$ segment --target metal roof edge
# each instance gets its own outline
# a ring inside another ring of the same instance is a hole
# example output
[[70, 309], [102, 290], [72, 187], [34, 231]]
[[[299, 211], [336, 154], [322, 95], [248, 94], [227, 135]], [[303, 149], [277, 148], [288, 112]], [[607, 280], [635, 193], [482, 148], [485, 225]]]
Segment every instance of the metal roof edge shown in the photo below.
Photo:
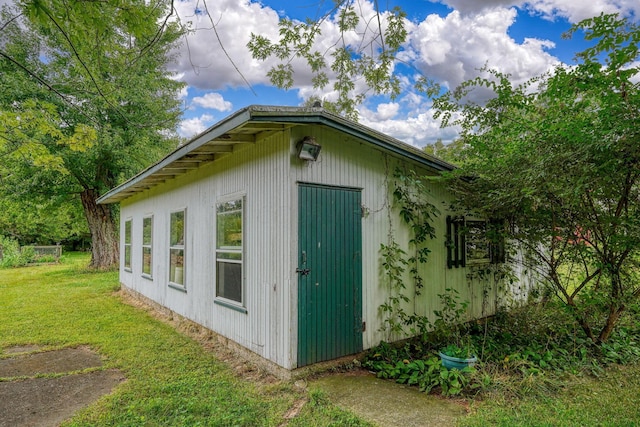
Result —
[[119, 193], [123, 191], [201, 146], [243, 124], [252, 121], [265, 121], [324, 125], [368, 142], [373, 145], [414, 161], [439, 172], [454, 170], [455, 166], [432, 156], [413, 146], [368, 127], [352, 121], [318, 107], [293, 107], [250, 105], [239, 110], [213, 125], [183, 145], [178, 147], [162, 159], [142, 171], [98, 198], [96, 203], [103, 204], [117, 202], [111, 199]]
[[97, 199], [97, 204], [108, 203], [109, 199], [118, 193], [130, 187], [139, 181], [156, 172], [172, 162], [182, 157], [212, 140], [245, 122], [249, 119], [250, 115], [248, 111], [250, 107], [246, 107], [223, 119], [199, 134], [185, 144], [178, 147], [159, 161], [151, 165], [145, 169], [118, 186], [115, 187]]

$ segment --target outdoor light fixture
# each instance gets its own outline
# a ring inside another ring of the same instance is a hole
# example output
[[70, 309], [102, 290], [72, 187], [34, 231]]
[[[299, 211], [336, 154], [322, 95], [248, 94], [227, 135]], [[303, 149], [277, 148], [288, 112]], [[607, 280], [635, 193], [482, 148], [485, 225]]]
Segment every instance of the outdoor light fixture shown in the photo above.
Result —
[[321, 150], [321, 145], [317, 143], [314, 137], [310, 136], [306, 136], [297, 144], [298, 156], [301, 160], [310, 161], [316, 161], [318, 157]]

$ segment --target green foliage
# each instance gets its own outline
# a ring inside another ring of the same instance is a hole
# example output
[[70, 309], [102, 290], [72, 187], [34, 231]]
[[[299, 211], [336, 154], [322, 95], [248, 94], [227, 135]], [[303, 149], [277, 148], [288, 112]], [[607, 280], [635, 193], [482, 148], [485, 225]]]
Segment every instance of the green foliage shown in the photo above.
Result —
[[465, 161], [466, 149], [467, 147], [463, 138], [459, 138], [446, 145], [439, 139], [434, 144], [426, 145], [423, 149], [426, 153], [456, 165], [462, 165]]
[[41, 245], [50, 245], [59, 243], [63, 245], [70, 245], [88, 238], [89, 234], [88, 227], [79, 201], [74, 198], [61, 197], [57, 198], [41, 197], [35, 196], [29, 199], [0, 198], [0, 233], [5, 236], [16, 240], [22, 245], [32, 244]]
[[[401, 92], [401, 79], [396, 75], [394, 66], [407, 36], [407, 32], [404, 22], [407, 14], [398, 7], [381, 15], [378, 10], [373, 16], [361, 15], [362, 10], [354, 0], [341, 0], [336, 2], [335, 8], [317, 20], [293, 21], [287, 18], [282, 18], [279, 23], [279, 40], [273, 41], [261, 35], [252, 34], [248, 46], [254, 59], [264, 61], [270, 58], [275, 58], [280, 62], [267, 72], [272, 84], [280, 88], [290, 89], [296, 81], [291, 61], [298, 57], [306, 63], [311, 74], [311, 79], [314, 89], [324, 89], [331, 84], [332, 88], [338, 94], [335, 101], [324, 100], [323, 104], [331, 110], [357, 120], [357, 107], [369, 93], [387, 95], [394, 100]], [[339, 28], [340, 34], [337, 40], [317, 42], [325, 36], [321, 31], [322, 21], [334, 19]], [[434, 83], [421, 77], [415, 84], [423, 88], [432, 88]], [[356, 90], [355, 82], [359, 79], [364, 79], [366, 89], [362, 91]], [[332, 50], [323, 50], [327, 44], [333, 46]]]
[[36, 257], [35, 251], [31, 247], [27, 247], [21, 250], [19, 243], [15, 240], [0, 236], [0, 246], [2, 250], [2, 257], [0, 260], [0, 267], [4, 268], [11, 267], [21, 267], [26, 265], [35, 261]]
[[165, 66], [181, 33], [177, 26], [164, 19], [171, 6], [170, 2], [63, 2], [56, 0], [19, 2], [2, 12], [3, 29], [0, 35], [0, 141], [0, 195], [10, 195], [15, 202], [56, 198], [68, 202], [72, 197], [77, 205], [82, 201], [87, 224], [92, 230], [95, 266], [106, 266], [117, 260], [114, 212], [111, 208], [95, 206], [96, 197], [145, 167], [176, 146], [176, 139], [171, 137], [180, 114], [180, 105], [177, 95], [183, 84], [175, 80]]
[[[565, 388], [567, 382], [574, 382], [579, 378], [605, 376], [610, 368], [619, 364], [632, 365], [640, 363], [640, 327], [636, 320], [637, 314], [627, 314], [620, 322], [620, 326], [606, 343], [596, 346], [573, 321], [571, 316], [560, 303], [549, 303], [545, 305], [534, 305], [522, 307], [509, 312], [500, 311], [495, 317], [460, 325], [461, 332], [476, 351], [482, 362], [473, 369], [471, 374], [460, 380], [463, 385], [462, 393], [494, 393], [515, 398], [531, 395], [547, 396]], [[376, 372], [381, 378], [402, 379], [415, 384], [415, 378], [427, 379], [420, 377], [429, 367], [428, 361], [432, 359], [450, 339], [447, 335], [443, 335], [436, 329], [424, 338], [414, 338], [401, 345], [382, 342], [368, 352], [362, 365]]]
[[441, 310], [433, 310], [436, 319], [433, 323], [433, 327], [429, 337], [436, 341], [444, 344], [444, 346], [440, 351], [444, 354], [452, 357], [465, 358], [470, 358], [476, 356], [474, 346], [470, 339], [469, 334], [465, 332], [466, 326], [462, 323], [465, 319], [469, 301], [460, 301], [460, 296], [458, 290], [451, 288], [446, 288], [444, 293], [438, 295], [440, 302]]
[[[461, 420], [457, 425], [470, 427], [499, 426], [587, 426], [634, 426], [640, 418], [640, 409], [634, 404], [640, 384], [640, 370], [638, 366], [613, 367], [599, 377], [572, 378], [562, 383], [562, 387], [541, 394], [536, 392], [524, 394], [520, 397], [505, 395], [502, 390], [496, 390], [485, 395], [481, 402], [476, 402], [473, 413]], [[536, 376], [532, 385], [540, 380]]]
[[475, 351], [473, 347], [469, 344], [463, 344], [462, 346], [459, 344], [449, 344], [441, 349], [441, 352], [446, 355], [451, 357], [463, 359], [468, 359], [474, 357]]
[[405, 293], [406, 287], [403, 275], [406, 269], [408, 262], [405, 258], [407, 253], [400, 248], [396, 241], [392, 241], [389, 245], [381, 244], [380, 252], [382, 259], [382, 267], [384, 276], [389, 282], [389, 297], [379, 308], [384, 317], [382, 330], [386, 330], [392, 333], [399, 334], [404, 332], [404, 328], [409, 322], [409, 316], [402, 307], [404, 303], [408, 302], [410, 299]]
[[449, 370], [443, 366], [441, 361], [436, 355], [421, 359], [398, 358], [397, 355], [389, 355], [389, 344], [383, 342], [376, 348], [372, 349], [363, 366], [376, 371], [379, 378], [392, 379], [399, 383], [418, 387], [421, 392], [429, 393], [438, 388], [443, 396], [455, 396], [465, 392], [473, 392], [487, 386], [489, 380], [486, 376], [482, 376], [472, 367], [466, 367], [462, 370], [454, 369]]
[[[171, 74], [162, 69], [170, 51], [180, 33], [173, 27], [160, 28], [154, 18], [163, 17], [167, 4], [131, 5], [80, 2], [69, 5], [52, 0], [43, 2], [26, 2], [18, 9], [2, 14], [5, 22], [16, 16], [3, 30], [3, 53], [0, 68], [7, 79], [3, 80], [0, 112], [3, 118], [1, 147], [7, 151], [3, 167], [11, 167], [9, 161], [23, 165], [25, 158], [41, 169], [52, 169], [64, 175], [72, 175], [79, 185], [107, 190], [121, 179], [121, 174], [136, 172], [152, 158], [171, 147], [171, 141], [161, 137], [159, 132], [173, 130], [180, 110], [176, 95], [182, 84], [171, 79]], [[65, 80], [73, 77], [73, 86]]]
[[21, 246], [17, 240], [1, 236], [0, 237], [0, 268], [17, 267], [22, 267], [30, 264], [41, 263], [53, 263], [59, 261], [57, 257], [52, 254], [42, 253], [42, 251], [37, 251], [35, 247], [31, 246]]
[[[613, 15], [602, 15], [576, 24], [569, 34], [583, 30], [587, 40], [595, 40], [595, 44], [577, 55], [579, 62], [573, 67], [558, 66], [553, 72], [515, 87], [508, 76], [487, 68], [486, 75], [464, 83], [457, 89], [436, 100], [435, 104], [445, 124], [457, 124], [463, 129], [462, 138], [465, 143], [461, 168], [450, 174], [450, 182], [463, 207], [488, 218], [503, 218], [509, 222], [508, 237], [525, 250], [524, 266], [549, 284], [553, 292], [568, 308], [586, 335], [595, 343], [608, 341], [622, 313], [640, 296], [640, 281], [635, 281], [640, 245], [640, 148], [637, 122], [640, 117], [640, 85], [637, 81], [640, 29], [638, 25]], [[471, 92], [479, 89], [492, 92], [492, 97], [483, 104], [469, 102]]]

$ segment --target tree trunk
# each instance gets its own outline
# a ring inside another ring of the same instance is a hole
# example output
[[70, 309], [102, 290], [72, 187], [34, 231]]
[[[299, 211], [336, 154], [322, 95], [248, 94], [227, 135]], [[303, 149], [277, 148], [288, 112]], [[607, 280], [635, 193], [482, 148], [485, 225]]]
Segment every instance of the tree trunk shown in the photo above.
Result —
[[[625, 304], [621, 301], [624, 295], [624, 292], [619, 267], [617, 268], [611, 268], [609, 273], [611, 277], [611, 286], [609, 308], [609, 313], [605, 325], [599, 335], [598, 342], [602, 343], [607, 341], [614, 329], [625, 308]], [[617, 265], [613, 262], [610, 262], [609, 265]]]
[[599, 344], [606, 342], [609, 338], [615, 327], [621, 315], [624, 310], [624, 306], [617, 306], [612, 303], [610, 307], [610, 311], [606, 321], [605, 325], [599, 335], [597, 343]]
[[82, 203], [92, 240], [92, 255], [90, 267], [101, 269], [108, 269], [117, 266], [119, 262], [119, 255], [118, 234], [116, 228], [116, 224], [110, 205], [99, 205], [95, 202], [98, 197], [98, 192], [93, 189], [85, 189], [81, 194]]

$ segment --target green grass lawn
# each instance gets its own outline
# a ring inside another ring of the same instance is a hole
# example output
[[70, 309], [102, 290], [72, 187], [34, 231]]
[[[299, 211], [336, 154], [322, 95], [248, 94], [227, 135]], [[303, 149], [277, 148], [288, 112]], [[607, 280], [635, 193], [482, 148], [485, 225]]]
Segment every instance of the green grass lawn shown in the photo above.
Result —
[[[0, 270], [0, 348], [29, 344], [55, 348], [88, 345], [105, 357], [105, 368], [119, 368], [128, 378], [115, 391], [78, 414], [65, 425], [72, 426], [205, 426], [331, 426], [352, 426], [369, 425], [354, 415], [336, 408], [321, 393], [301, 390], [285, 382], [248, 381], [235, 374], [233, 370], [200, 344], [142, 310], [126, 304], [114, 292], [118, 287], [117, 272], [87, 272], [88, 256], [84, 254], [65, 254], [62, 264]], [[608, 367], [598, 379], [587, 376], [556, 378], [547, 392], [545, 375], [528, 378], [531, 394], [521, 383], [517, 398], [500, 386], [471, 402], [471, 414], [460, 422], [466, 426], [502, 425], [507, 426], [640, 426], [640, 366]], [[286, 412], [299, 400], [308, 401], [295, 419], [285, 420]]]
[[[119, 368], [128, 378], [114, 392], [75, 416], [68, 424], [72, 426], [94, 426], [98, 425], [137, 426], [171, 425], [178, 426], [277, 426], [283, 423], [285, 413], [298, 399], [309, 399], [309, 394], [286, 383], [254, 383], [241, 379], [200, 344], [141, 310], [125, 304], [114, 292], [118, 287], [117, 272], [91, 272], [84, 270], [89, 260], [86, 254], [65, 254], [62, 264], [0, 270], [0, 347], [5, 348], [16, 345], [33, 344], [54, 348], [88, 345], [105, 357], [105, 368]], [[289, 421], [289, 426], [368, 425], [351, 414], [340, 410], [312, 392], [311, 400], [294, 420]]]
[[[538, 388], [530, 395], [517, 399], [504, 399], [498, 391], [473, 404], [474, 414], [462, 420], [460, 426], [503, 426], [507, 427], [516, 426], [605, 426], [609, 427], [640, 426], [640, 368], [636, 366], [618, 366], [609, 368], [600, 378], [568, 378], [561, 390], [551, 390], [546, 393]], [[534, 379], [534, 383], [541, 383], [540, 379]]]

